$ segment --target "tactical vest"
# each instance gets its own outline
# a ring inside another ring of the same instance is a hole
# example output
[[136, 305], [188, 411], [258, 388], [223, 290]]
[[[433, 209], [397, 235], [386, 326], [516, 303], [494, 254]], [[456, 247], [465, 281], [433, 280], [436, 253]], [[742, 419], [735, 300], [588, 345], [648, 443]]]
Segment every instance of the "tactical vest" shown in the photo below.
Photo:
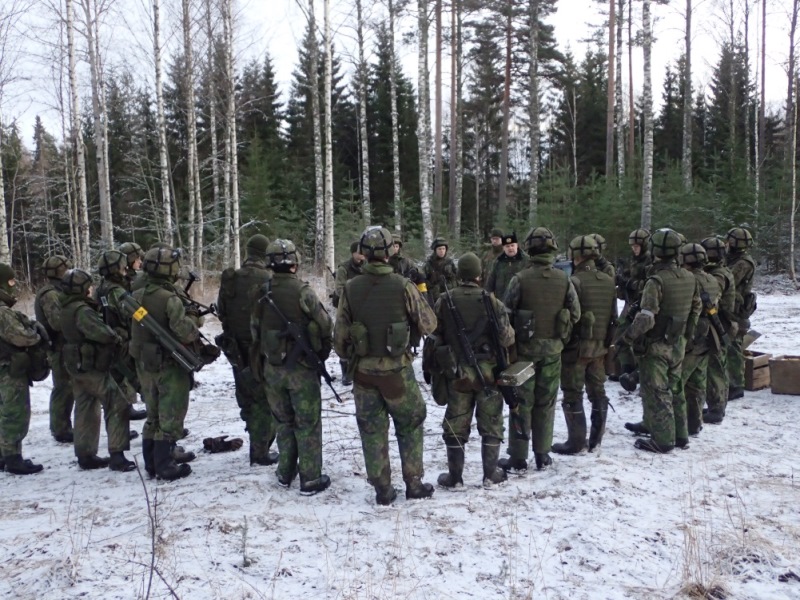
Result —
[[378, 275], [366, 273], [362, 276], [354, 279], [346, 285], [345, 292], [351, 312], [353, 323], [361, 323], [366, 327], [369, 346], [367, 357], [390, 357], [389, 348], [389, 327], [403, 322], [410, 326], [405, 301], [405, 287], [407, 280], [398, 274]]
[[271, 273], [265, 267], [255, 264], [246, 262], [244, 266], [237, 270], [230, 268], [225, 270], [222, 274], [219, 295], [225, 299], [225, 312], [224, 319], [226, 328], [235, 338], [240, 343], [248, 344], [253, 340], [250, 328], [250, 320], [256, 289], [262, 286], [272, 278]]
[[[93, 297], [100, 307], [101, 314], [105, 323], [112, 328], [130, 329], [130, 322], [126, 323], [118, 311], [117, 307], [112, 306], [109, 297], [113, 289], [118, 288], [125, 290], [124, 286], [119, 283], [104, 278], [96, 289]], [[103, 299], [108, 303], [107, 307], [103, 305]]]
[[756, 266], [755, 262], [751, 255], [745, 252], [739, 255], [730, 255], [734, 259], [728, 262], [728, 268], [730, 269], [739, 262], [745, 262], [750, 266], [749, 273], [742, 281], [736, 292], [743, 297], [752, 292], [752, 283], [754, 278]]
[[616, 270], [614, 265], [609, 262], [605, 257], [601, 257], [595, 260], [595, 265], [598, 270], [614, 278], [616, 274]]
[[[167, 302], [176, 292], [151, 282], [141, 288], [133, 292], [134, 298], [147, 310], [148, 314], [164, 328], [170, 331], [167, 313]], [[142, 350], [145, 344], [152, 344], [161, 347], [154, 335], [142, 325], [133, 323], [131, 329], [131, 339], [129, 347], [130, 354], [137, 360], [142, 360]]]
[[346, 281], [349, 281], [357, 276], [362, 274], [362, 270], [363, 264], [356, 266], [351, 258], [338, 266], [345, 268], [346, 272]]
[[444, 293], [444, 285], [446, 281], [445, 270], [449, 267], [455, 272], [455, 266], [451, 258], [447, 256], [441, 259], [436, 256], [428, 258], [428, 263], [429, 279], [427, 283], [429, 290], [432, 290], [436, 293]]
[[519, 254], [512, 259], [508, 259], [501, 256], [493, 262], [492, 268], [494, 275], [494, 288], [490, 291], [494, 292], [495, 296], [502, 300], [505, 291], [513, 276], [526, 267], [528, 262], [519, 250]]
[[683, 336], [691, 309], [695, 290], [697, 286], [697, 280], [691, 273], [673, 264], [664, 263], [663, 267], [658, 269], [650, 278], [661, 282], [662, 298], [658, 313], [655, 317], [655, 325], [648, 335], [651, 339], [668, 342], [676, 336]]
[[560, 339], [557, 329], [556, 318], [560, 310], [564, 308], [565, 299], [569, 286], [569, 280], [567, 274], [551, 265], [535, 265], [520, 271], [517, 275], [521, 288], [521, 296], [518, 310], [529, 310], [533, 312], [534, 320], [534, 339]]
[[731, 324], [735, 319], [734, 311], [735, 307], [735, 298], [736, 294], [734, 277], [730, 270], [723, 265], [716, 263], [710, 263], [707, 267], [707, 272], [715, 278], [721, 290], [721, 298], [719, 302], [719, 313], [722, 321], [726, 328], [729, 328]]
[[[483, 290], [479, 287], [467, 286], [460, 286], [451, 292], [453, 303], [461, 316], [466, 328], [466, 334], [475, 355], [485, 355], [479, 358], [488, 358], [492, 355], [489, 326], [489, 320], [482, 299]], [[446, 305], [444, 305], [444, 312], [447, 324], [445, 328], [445, 342], [452, 348], [460, 362], [466, 364], [467, 358], [462, 349], [458, 334], [456, 322]], [[447, 302], [443, 297], [442, 302]]]
[[[270, 364], [279, 365], [283, 363], [283, 359], [293, 350], [294, 342], [280, 335], [287, 328], [285, 323], [268, 302], [261, 304], [259, 328], [262, 352], [270, 359]], [[303, 289], [307, 284], [295, 277], [277, 273], [272, 279], [271, 286], [271, 296], [274, 303], [285, 317], [292, 323], [299, 324], [306, 332], [311, 319], [302, 311], [300, 304], [300, 296]]]
[[[5, 361], [12, 360], [15, 354], [23, 353], [27, 352], [25, 348], [20, 348], [6, 341], [2, 337], [2, 332], [0, 332], [0, 360]], [[4, 311], [8, 311], [13, 314], [16, 319], [25, 325], [25, 318], [23, 314], [1, 303], [0, 304], [0, 310]]]
[[[581, 269], [582, 264], [573, 275], [580, 283], [580, 294], [579, 298], [582, 316], [579, 334], [581, 340], [589, 340], [604, 341], [613, 315], [613, 308], [616, 296], [613, 278], [601, 271], [593, 269]], [[593, 314], [593, 323], [589, 324], [587, 314]]]
[[45, 328], [51, 341], [58, 347], [62, 341], [62, 334], [54, 329], [47, 319], [42, 306], [43, 299], [46, 294], [52, 293], [58, 295], [59, 293], [52, 281], [36, 292], [34, 304], [34, 310], [36, 321], [42, 324]]
[[91, 305], [86, 297], [79, 295], [64, 296], [61, 315], [62, 323], [62, 333], [64, 337], [64, 362], [69, 372], [108, 371], [115, 356], [114, 350], [106, 344], [95, 342], [84, 335], [77, 326], [78, 313], [85, 310], [95, 312], [95, 308]]

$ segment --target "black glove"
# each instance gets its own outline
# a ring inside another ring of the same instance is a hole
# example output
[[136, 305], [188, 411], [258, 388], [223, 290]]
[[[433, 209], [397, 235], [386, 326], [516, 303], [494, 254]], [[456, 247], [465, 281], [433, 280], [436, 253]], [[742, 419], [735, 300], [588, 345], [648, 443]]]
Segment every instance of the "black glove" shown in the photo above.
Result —
[[243, 440], [239, 438], [234, 438], [229, 440], [227, 435], [225, 435], [212, 438], [205, 438], [203, 441], [204, 448], [207, 452], [214, 453], [233, 451], [239, 450], [243, 445]]
[[205, 365], [211, 364], [220, 356], [221, 352], [220, 348], [216, 346], [209, 344], [203, 344], [200, 349], [199, 354], [201, 359]]

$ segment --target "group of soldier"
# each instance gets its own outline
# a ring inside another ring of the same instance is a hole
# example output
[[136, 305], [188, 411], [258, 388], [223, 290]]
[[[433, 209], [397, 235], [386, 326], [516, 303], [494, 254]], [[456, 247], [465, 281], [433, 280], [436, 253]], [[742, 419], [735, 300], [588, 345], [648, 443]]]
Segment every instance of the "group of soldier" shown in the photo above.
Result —
[[[626, 389], [633, 379], [641, 384], [643, 420], [625, 426], [638, 435], [636, 448], [661, 453], [682, 446], [707, 423], [721, 423], [728, 400], [743, 395], [743, 340], [755, 305], [751, 233], [740, 227], [693, 245], [672, 229], [636, 230], [629, 236], [632, 258], [618, 273], [603, 255], [606, 240], [598, 234], [576, 236], [568, 246], [571, 274], [555, 265], [559, 245], [549, 228], [533, 227], [520, 245], [515, 235], [492, 229], [491, 248], [482, 259], [469, 251], [453, 261], [446, 239], [436, 238], [422, 267], [402, 255], [402, 238], [382, 227], [369, 227], [350, 248], [351, 257], [336, 270], [333, 319], [311, 287], [299, 278], [300, 257], [292, 241], [251, 236], [242, 267], [223, 271], [216, 310], [223, 329], [215, 342], [231, 364], [239, 408], [249, 436], [251, 466], [277, 464], [277, 483], [288, 488], [299, 475], [301, 495], [312, 495], [327, 489], [332, 481], [322, 470], [321, 377], [331, 380], [323, 365], [334, 347], [341, 361], [343, 385], [351, 386], [368, 479], [381, 506], [396, 499], [389, 462], [389, 418], [394, 423], [407, 499], [430, 498], [435, 487], [423, 481], [423, 427], [427, 409], [412, 365], [417, 348], [423, 344], [423, 373], [436, 403], [446, 406], [442, 427], [449, 469], [438, 477], [439, 487], [462, 487], [465, 451], [474, 419], [480, 436], [484, 487], [502, 483], [510, 472], [525, 472], [531, 449], [537, 470], [552, 464], [550, 453], [575, 454], [600, 446], [605, 431], [608, 401], [605, 389], [609, 351], [617, 356]], [[37, 473], [42, 467], [22, 458], [21, 446], [30, 418], [29, 385], [52, 369], [51, 432], [58, 442], [72, 442], [81, 468], [129, 471], [136, 467], [124, 454], [130, 443], [129, 421], [138, 392], [147, 404], [141, 449], [148, 475], [169, 481], [188, 476], [193, 455], [176, 445], [186, 434], [184, 424], [195, 368], [187, 368], [163, 335], [194, 351], [205, 365], [217, 356], [201, 334], [203, 308], [178, 283], [181, 252], [160, 243], [144, 253], [138, 245], [129, 243], [101, 255], [97, 269], [102, 280], [95, 291], [92, 276], [58, 256], [47, 258], [43, 267], [49, 281], [36, 295], [36, 322], [13, 310], [16, 286], [11, 268], [0, 264], [0, 452], [8, 473]], [[552, 444], [558, 385], [569, 435], [565, 442]], [[105, 419], [110, 458], [97, 456], [101, 409]], [[523, 364], [529, 376], [509, 385], [500, 370]], [[507, 458], [498, 457], [505, 435], [503, 402], [509, 405]], [[230, 440], [216, 438], [211, 450], [237, 449]], [[588, 433], [583, 403], [584, 387], [591, 405]], [[617, 315], [617, 298], [625, 300], [625, 309]]]

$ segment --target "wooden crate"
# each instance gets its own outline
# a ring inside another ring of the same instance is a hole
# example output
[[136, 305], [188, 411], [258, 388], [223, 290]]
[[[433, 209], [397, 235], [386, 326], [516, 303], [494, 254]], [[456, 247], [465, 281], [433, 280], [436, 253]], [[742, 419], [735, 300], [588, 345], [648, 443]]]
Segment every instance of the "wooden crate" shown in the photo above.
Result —
[[772, 393], [777, 394], [781, 394], [800, 395], [800, 356], [783, 355], [769, 359], [769, 365], [771, 377], [771, 385]]
[[770, 386], [771, 381], [770, 362], [771, 354], [752, 351], [745, 351], [745, 390], [752, 391], [763, 389]]

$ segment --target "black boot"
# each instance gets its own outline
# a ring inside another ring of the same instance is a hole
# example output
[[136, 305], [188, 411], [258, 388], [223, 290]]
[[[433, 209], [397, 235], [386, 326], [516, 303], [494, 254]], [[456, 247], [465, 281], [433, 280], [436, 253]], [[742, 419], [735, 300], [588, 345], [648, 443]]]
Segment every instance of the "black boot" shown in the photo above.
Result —
[[54, 440], [59, 443], [70, 444], [74, 443], [74, 436], [73, 432], [69, 431], [67, 432], [53, 435]]
[[716, 411], [709, 411], [708, 413], [704, 414], [703, 419], [703, 423], [714, 424], [718, 424], [722, 422], [724, 418], [724, 414], [720, 412]]
[[744, 389], [739, 387], [730, 387], [728, 394], [728, 401], [744, 398]]
[[110, 454], [109, 467], [112, 471], [127, 472], [135, 470], [136, 466], [135, 463], [129, 460], [125, 457], [124, 452], [113, 452]]
[[675, 445], [677, 448], [684, 449], [684, 450], [689, 448], [689, 439], [687, 438], [676, 438], [676, 443]]
[[605, 397], [592, 402], [591, 427], [589, 437], [589, 451], [592, 452], [596, 447], [600, 446], [605, 432], [608, 406], [608, 399]]
[[636, 390], [639, 383], [639, 373], [637, 369], [635, 371], [621, 375], [619, 381], [622, 388], [629, 392], [633, 392]]
[[353, 379], [348, 375], [349, 367], [349, 362], [346, 360], [340, 360], [341, 374], [341, 382], [343, 386], [348, 387], [353, 385]]
[[650, 435], [649, 429], [645, 426], [643, 422], [639, 422], [637, 423], [625, 423], [625, 428], [630, 431], [638, 435]]
[[152, 478], [156, 476], [154, 453], [154, 440], [152, 439], [143, 438], [142, 443], [142, 454], [146, 473]]
[[291, 485], [297, 474], [296, 470], [289, 474], [284, 474], [280, 472], [280, 468], [276, 469], [276, 474], [278, 482], [281, 487], [289, 488]]
[[2, 459], [5, 464], [5, 470], [9, 473], [19, 475], [23, 475], [34, 474], [42, 471], [44, 467], [40, 464], [35, 464], [29, 459], [23, 459], [20, 454], [15, 454], [6, 456]]
[[276, 452], [265, 451], [259, 448], [254, 449], [254, 448], [251, 444], [250, 453], [250, 464], [253, 465], [268, 466], [279, 463], [279, 454]]
[[322, 474], [320, 477], [310, 481], [304, 481], [304, 478], [301, 476], [300, 494], [306, 496], [314, 495], [327, 489], [331, 483], [329, 476]]
[[498, 465], [505, 473], [512, 472], [519, 474], [526, 473], [528, 466], [526, 459], [502, 458], [498, 460]]
[[498, 467], [498, 460], [500, 448], [500, 440], [492, 439], [484, 439], [481, 448], [481, 454], [483, 470], [483, 486], [487, 488], [503, 482], [507, 480], [507, 474], [502, 468]]
[[109, 465], [109, 458], [102, 458], [96, 455], [89, 455], [91, 456], [78, 457], [78, 463], [79, 467], [84, 470], [91, 470], [105, 468]]
[[460, 446], [447, 446], [447, 452], [448, 472], [439, 475], [437, 481], [438, 485], [447, 488], [463, 487], [463, 472], [465, 457], [464, 448]]
[[187, 464], [177, 464], [172, 455], [172, 442], [165, 440], [154, 440], [154, 458], [157, 477], [162, 480], [171, 481], [188, 476], [192, 472], [191, 467]]
[[385, 506], [391, 505], [397, 497], [397, 489], [390, 485], [388, 486], [375, 486], [376, 494], [376, 502], [378, 505]]
[[552, 465], [552, 459], [548, 453], [534, 453], [535, 455], [536, 468], [541, 471], [546, 469]]
[[656, 453], [668, 453], [672, 451], [674, 447], [673, 445], [663, 445], [658, 443], [651, 439], [636, 439], [634, 446], [638, 449]]
[[429, 483], [424, 483], [418, 478], [416, 477], [406, 482], [406, 499], [423, 499], [431, 497], [434, 492], [434, 487]]
[[586, 419], [582, 404], [570, 403], [564, 403], [563, 406], [564, 415], [568, 430], [568, 440], [563, 443], [557, 443], [552, 445], [552, 451], [561, 454], [571, 455], [580, 453], [586, 446]]
[[146, 410], [139, 410], [134, 407], [131, 403], [129, 406], [129, 420], [133, 421], [134, 420], [142, 420], [146, 419], [147, 414]]
[[176, 443], [172, 443], [171, 447], [171, 451], [172, 457], [177, 464], [184, 464], [193, 461], [196, 457], [195, 453], [190, 451], [186, 451], [182, 446], [178, 446]]
[[139, 437], [139, 432], [135, 430], [129, 430], [129, 441], [135, 439]]

